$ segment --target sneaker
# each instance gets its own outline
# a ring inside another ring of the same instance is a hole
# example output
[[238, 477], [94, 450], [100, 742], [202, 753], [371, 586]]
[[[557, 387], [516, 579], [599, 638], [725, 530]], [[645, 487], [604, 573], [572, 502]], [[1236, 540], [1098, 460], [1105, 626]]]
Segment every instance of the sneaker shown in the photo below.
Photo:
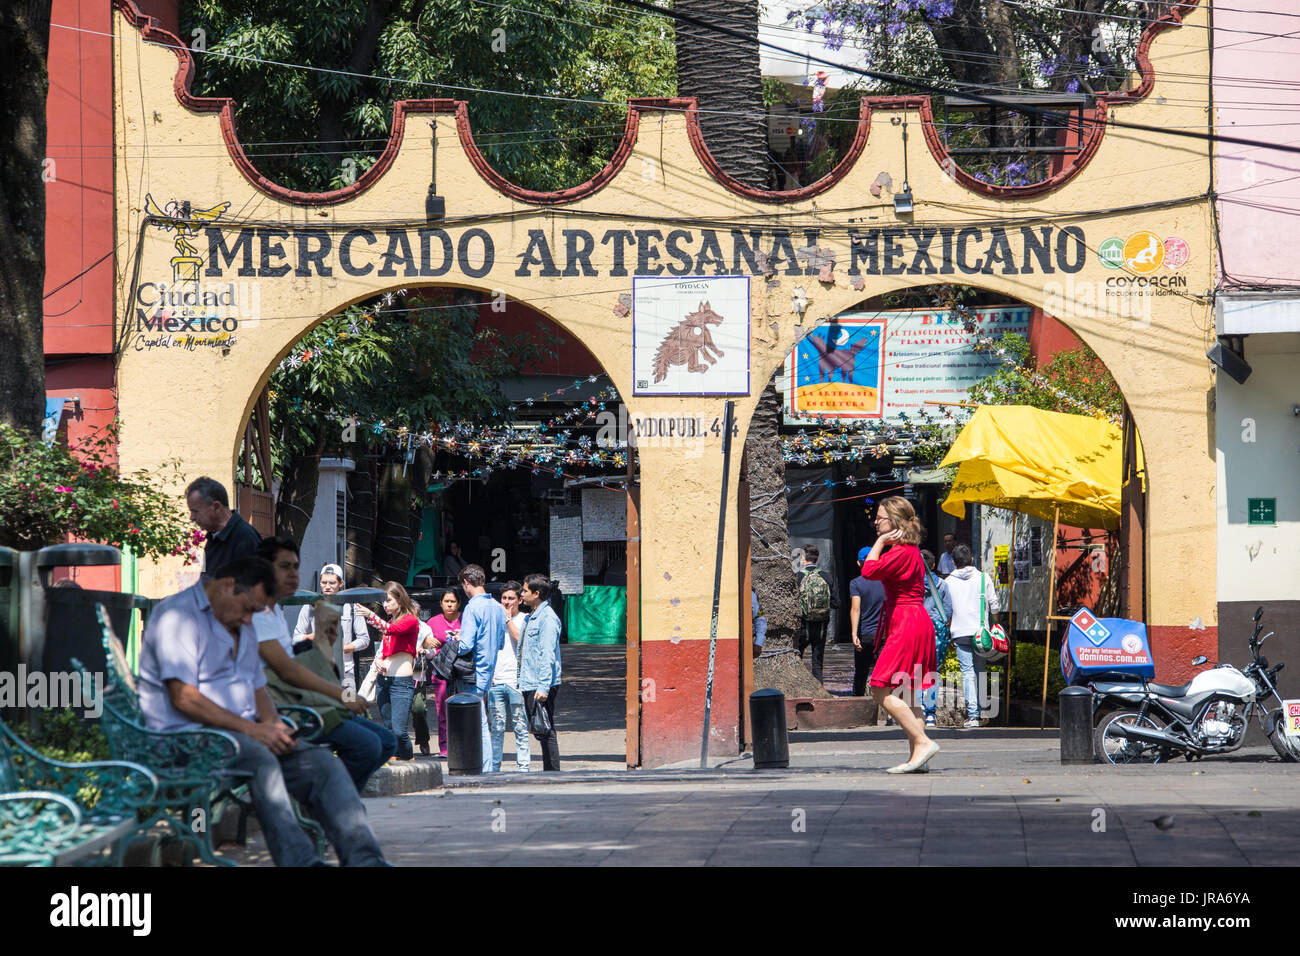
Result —
[[975, 718], [972, 718], [965, 721], [963, 725], [963, 729], [973, 729], [981, 727], [981, 723], [979, 719]]
[[932, 715], [926, 715], [924, 719], [924, 724], [926, 728], [935, 728], [937, 725], [936, 718]]

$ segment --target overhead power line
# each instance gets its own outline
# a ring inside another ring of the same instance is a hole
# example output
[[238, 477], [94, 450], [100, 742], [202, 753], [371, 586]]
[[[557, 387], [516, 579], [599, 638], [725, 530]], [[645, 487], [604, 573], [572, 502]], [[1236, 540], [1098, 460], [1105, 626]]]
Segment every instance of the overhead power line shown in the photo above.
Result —
[[[1021, 104], [1014, 104], [970, 90], [958, 91], [890, 73], [868, 70], [840, 63], [809, 53], [798, 54], [811, 61], [882, 82], [893, 83], [931, 96], [960, 97], [994, 107], [1041, 118], [1060, 118], [1066, 114]], [[1104, 124], [1110, 127], [1215, 142], [1229, 143], [1300, 155], [1300, 147], [1211, 133], [1203, 133], [1117, 120], [1112, 117]], [[640, 0], [616, 0], [623, 5], [668, 17], [674, 20], [725, 35], [748, 44], [755, 44], [786, 54], [794, 54], [791, 50], [704, 19], [675, 10], [666, 10]]]

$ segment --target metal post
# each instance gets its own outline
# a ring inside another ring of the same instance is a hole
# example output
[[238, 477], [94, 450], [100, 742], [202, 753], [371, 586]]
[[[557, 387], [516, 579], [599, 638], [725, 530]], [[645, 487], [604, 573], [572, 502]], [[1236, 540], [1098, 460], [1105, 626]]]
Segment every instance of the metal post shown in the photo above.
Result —
[[1010, 709], [1010, 690], [1012, 669], [1014, 664], [1016, 648], [1013, 610], [1014, 606], [1014, 586], [1015, 582], [1014, 569], [1015, 534], [1018, 513], [1012, 510], [1009, 562], [1009, 577], [1007, 614], [1008, 626], [1008, 654], [1004, 670], [1005, 682], [1004, 680], [1005, 705], [1003, 709], [1003, 726], [1011, 726]]
[[[1055, 608], [1056, 560], [1056, 549], [1057, 533], [1059, 522], [1059, 505], [1055, 508], [1052, 539], [1052, 557], [1049, 566], [1049, 597], [1047, 609], [1046, 634], [1044, 656], [1042, 691], [1040, 707], [1040, 730], [1045, 728], [1045, 708], [1048, 674], [1048, 662], [1050, 650]], [[1013, 542], [1012, 562], [1014, 570], [1014, 544]]]
[[711, 704], [714, 680], [721, 581], [723, 564], [723, 554], [726, 508], [728, 493], [732, 423], [735, 403], [729, 399], [725, 404], [723, 420], [723, 473], [719, 513], [708, 662], [700, 764], [701, 768], [707, 768], [708, 749], [711, 718]]

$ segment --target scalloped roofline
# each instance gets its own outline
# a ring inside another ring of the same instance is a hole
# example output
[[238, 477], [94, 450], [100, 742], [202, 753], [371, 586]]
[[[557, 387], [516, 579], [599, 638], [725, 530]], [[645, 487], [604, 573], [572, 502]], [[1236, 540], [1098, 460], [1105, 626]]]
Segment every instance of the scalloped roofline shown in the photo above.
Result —
[[1149, 55], [1151, 43], [1161, 31], [1181, 26], [1185, 15], [1198, 5], [1199, 0], [1183, 0], [1146, 28], [1140, 38], [1135, 57], [1142, 82], [1131, 91], [1097, 96], [1095, 108], [1083, 124], [1079, 151], [1053, 177], [1023, 186], [999, 186], [976, 179], [958, 166], [937, 132], [930, 95], [866, 96], [861, 99], [857, 132], [846, 154], [834, 168], [816, 182], [794, 190], [768, 190], [746, 185], [722, 170], [704, 141], [696, 98], [630, 98], [624, 134], [609, 163], [583, 184], [556, 191], [530, 190], [510, 182], [489, 164], [477, 145], [469, 122], [467, 101], [439, 98], [395, 101], [390, 135], [382, 154], [364, 174], [344, 188], [322, 192], [305, 192], [284, 187], [260, 173], [245, 154], [235, 129], [234, 100], [227, 97], [196, 97], [190, 92], [196, 65], [188, 47], [175, 35], [159, 26], [155, 17], [141, 13], [133, 0], [113, 0], [113, 8], [132, 21], [144, 40], [171, 48], [180, 62], [172, 84], [179, 104], [194, 112], [219, 113], [222, 135], [232, 160], [251, 185], [272, 198], [301, 206], [332, 206], [361, 196], [384, 176], [402, 149], [408, 114], [454, 114], [460, 142], [472, 166], [494, 190], [517, 201], [538, 206], [559, 205], [579, 200], [599, 191], [622, 170], [637, 141], [641, 112], [677, 111], [686, 113], [688, 138], [699, 162], [716, 182], [730, 192], [748, 200], [771, 205], [809, 199], [827, 191], [847, 175], [866, 148], [873, 110], [916, 109], [920, 113], [925, 143], [935, 163], [971, 192], [998, 199], [1026, 199], [1059, 189], [1088, 165], [1104, 138], [1110, 104], [1137, 103], [1150, 94], [1156, 79]]

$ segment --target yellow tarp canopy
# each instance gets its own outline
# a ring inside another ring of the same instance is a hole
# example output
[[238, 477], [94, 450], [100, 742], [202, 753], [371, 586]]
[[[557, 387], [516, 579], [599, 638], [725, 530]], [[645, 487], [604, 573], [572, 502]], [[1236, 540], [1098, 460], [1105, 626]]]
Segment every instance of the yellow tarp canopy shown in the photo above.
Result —
[[1119, 427], [1103, 419], [1045, 411], [1026, 406], [987, 406], [980, 406], [955, 440], [941, 466], [958, 465], [958, 471], [943, 510], [961, 519], [967, 503], [1016, 511], [1051, 521], [1059, 505], [1061, 523], [1076, 527], [1113, 530], [1119, 526], [1121, 507], [1122, 435]]

